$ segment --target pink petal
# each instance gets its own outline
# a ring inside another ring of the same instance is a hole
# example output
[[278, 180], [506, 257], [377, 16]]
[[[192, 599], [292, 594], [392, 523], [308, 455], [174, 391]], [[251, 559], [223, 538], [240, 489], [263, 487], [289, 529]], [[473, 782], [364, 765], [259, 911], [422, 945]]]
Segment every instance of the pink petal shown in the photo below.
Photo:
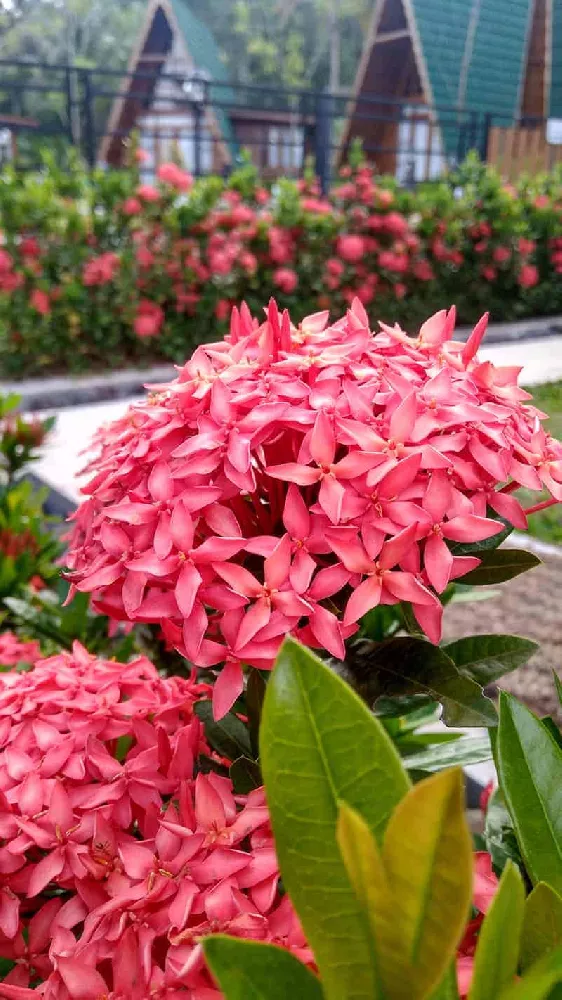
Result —
[[469, 442], [468, 447], [470, 452], [478, 465], [491, 475], [498, 483], [506, 481], [508, 473], [508, 459], [506, 455], [493, 450], [483, 445], [479, 438], [474, 435]]
[[123, 564], [118, 562], [106, 566], [87, 576], [78, 583], [75, 584], [77, 590], [81, 592], [91, 592], [99, 588], [109, 586], [117, 580], [123, 573]]
[[179, 499], [174, 508], [171, 517], [170, 530], [172, 539], [174, 544], [178, 550], [187, 553], [192, 549], [194, 537], [194, 524], [190, 513], [184, 501]]
[[324, 410], [321, 410], [316, 417], [315, 423], [310, 436], [310, 453], [314, 461], [320, 466], [327, 466], [331, 465], [334, 459], [336, 448], [336, 441], [333, 426], [333, 418], [329, 417]]
[[465, 345], [462, 352], [461, 357], [464, 365], [467, 366], [477, 352], [484, 336], [488, 325], [489, 313], [485, 313], [476, 324]]
[[290, 565], [292, 546], [290, 537], [287, 533], [278, 543], [271, 556], [265, 559], [264, 566], [264, 576], [267, 587], [273, 590], [281, 587], [288, 579]]
[[388, 541], [383, 546], [378, 561], [382, 569], [390, 569], [399, 563], [413, 545], [414, 545], [417, 531], [417, 524], [412, 524]]
[[137, 843], [122, 843], [119, 848], [119, 855], [122, 861], [126, 873], [130, 878], [143, 880], [154, 868], [154, 851]]
[[244, 568], [233, 563], [223, 562], [213, 563], [213, 567], [219, 576], [237, 593], [250, 598], [255, 597], [262, 591], [263, 587], [249, 571]]
[[198, 828], [202, 827], [204, 830], [223, 829], [226, 824], [226, 816], [222, 799], [207, 776], [201, 773], [197, 777], [195, 783], [195, 812]]
[[468, 542], [484, 540], [497, 534], [503, 529], [503, 525], [491, 519], [478, 517], [474, 515], [458, 516], [443, 524], [442, 529], [444, 536], [451, 540], [461, 542]]
[[347, 584], [350, 578], [350, 571], [344, 566], [340, 564], [327, 567], [319, 571], [316, 575], [309, 590], [308, 596], [315, 601], [320, 601], [337, 593]]
[[46, 856], [36, 864], [32, 871], [29, 881], [27, 894], [30, 898], [39, 894], [49, 883], [54, 882], [61, 873], [65, 865], [65, 859], [64, 854], [61, 848], [57, 848]]
[[233, 410], [230, 403], [231, 395], [230, 391], [220, 379], [216, 379], [213, 383], [211, 393], [210, 408], [210, 412], [213, 419], [219, 426], [230, 421], [233, 416]]
[[123, 554], [130, 546], [130, 540], [125, 530], [115, 524], [104, 522], [101, 527], [100, 534], [100, 538], [103, 548], [111, 555], [117, 557]]
[[293, 539], [303, 540], [309, 536], [310, 532], [310, 517], [309, 512], [300, 492], [294, 483], [290, 483], [287, 492], [283, 514], [283, 523], [287, 531]]
[[386, 498], [393, 498], [399, 495], [414, 482], [421, 465], [421, 453], [414, 453], [402, 460], [381, 479], [378, 485], [377, 490], [379, 496]]
[[331, 475], [325, 475], [322, 480], [318, 497], [318, 501], [322, 509], [333, 524], [338, 524], [341, 518], [342, 505], [345, 494], [344, 487]]
[[316, 563], [309, 554], [301, 546], [297, 551], [294, 557], [289, 574], [289, 578], [291, 585], [296, 592], [301, 594], [305, 592], [308, 588], [314, 572], [316, 568]]
[[204, 564], [226, 560], [237, 554], [245, 546], [245, 540], [239, 537], [227, 538], [214, 536], [207, 539], [193, 551], [193, 557], [196, 562], [200, 564]]
[[163, 577], [167, 576], [177, 568], [178, 560], [176, 556], [170, 556], [165, 559], [159, 559], [154, 551], [149, 550], [140, 556], [125, 563], [127, 569], [137, 572], [148, 574], [154, 577]]
[[288, 463], [282, 465], [272, 466], [268, 466], [265, 471], [270, 477], [304, 486], [311, 485], [319, 480], [322, 474], [321, 470], [295, 463]]
[[349, 572], [354, 573], [370, 573], [374, 567], [365, 550], [359, 541], [356, 529], [349, 527], [326, 529], [326, 539], [332, 550], [338, 557]]
[[383, 578], [383, 586], [395, 597], [401, 601], [406, 601], [425, 606], [432, 606], [438, 603], [437, 598], [419, 582], [413, 574], [399, 571], [392, 571], [386, 573]]
[[432, 643], [438, 644], [441, 638], [441, 634], [443, 611], [443, 605], [438, 601], [431, 605], [412, 604], [412, 609], [418, 623]]
[[433, 533], [427, 538], [424, 549], [424, 565], [429, 581], [438, 593], [442, 593], [445, 589], [449, 581], [453, 562], [453, 556], [449, 549], [443, 540], [438, 534]]
[[63, 835], [75, 825], [75, 819], [69, 796], [61, 782], [56, 782], [53, 787], [48, 812], [49, 819], [55, 827], [59, 827]]
[[380, 455], [375, 453], [369, 453], [358, 451], [352, 451], [333, 466], [334, 475], [339, 479], [347, 480], [359, 477], [380, 463]]
[[352, 624], [360, 620], [366, 613], [379, 604], [382, 591], [382, 582], [380, 576], [374, 575], [365, 580], [354, 592], [351, 596], [346, 606], [344, 618], [344, 625]]
[[125, 611], [128, 616], [132, 616], [138, 609], [142, 602], [147, 579], [146, 573], [128, 572], [122, 588], [122, 594], [123, 604]]
[[527, 518], [518, 500], [513, 496], [497, 491], [492, 491], [488, 497], [489, 504], [497, 513], [508, 521], [515, 527], [521, 530], [526, 530], [528, 526], [527, 522]]
[[233, 661], [228, 661], [220, 672], [214, 685], [212, 702], [213, 714], [214, 719], [218, 720], [228, 713], [234, 703], [242, 692], [244, 684], [242, 667], [239, 662]]
[[168, 464], [164, 461], [157, 461], [151, 471], [148, 480], [148, 488], [152, 498], [156, 501], [166, 501], [173, 497], [174, 490], [173, 479]]
[[202, 578], [196, 567], [191, 562], [186, 561], [180, 571], [174, 593], [180, 611], [184, 617], [188, 618], [191, 614], [197, 594], [202, 582]]
[[246, 472], [250, 467], [250, 460], [251, 456], [250, 447], [250, 441], [247, 437], [243, 437], [235, 427], [231, 433], [229, 438], [228, 457], [234, 468], [241, 472]]
[[172, 537], [170, 529], [170, 523], [171, 519], [170, 514], [166, 511], [162, 511], [159, 517], [153, 540], [154, 550], [159, 559], [164, 559], [169, 555], [172, 548]]
[[238, 650], [245, 646], [269, 621], [271, 614], [271, 609], [268, 601], [263, 598], [261, 598], [251, 605], [245, 614], [239, 630], [235, 648]]
[[445, 472], [435, 471], [430, 477], [428, 486], [423, 499], [423, 507], [428, 513], [435, 524], [439, 524], [443, 519], [450, 507], [452, 502], [452, 489], [449, 477]]
[[345, 648], [341, 632], [341, 626], [335, 615], [318, 604], [310, 618], [310, 626], [313, 634], [322, 648], [324, 648], [334, 656], [342, 661], [345, 657]]
[[63, 980], [72, 1000], [96, 1000], [107, 995], [109, 990], [104, 980], [96, 970], [85, 965], [84, 962], [58, 956], [56, 966]]
[[390, 419], [389, 430], [389, 439], [400, 442], [406, 442], [409, 438], [414, 426], [415, 422], [417, 407], [415, 392], [411, 392], [405, 399], [403, 399], [394, 411]]

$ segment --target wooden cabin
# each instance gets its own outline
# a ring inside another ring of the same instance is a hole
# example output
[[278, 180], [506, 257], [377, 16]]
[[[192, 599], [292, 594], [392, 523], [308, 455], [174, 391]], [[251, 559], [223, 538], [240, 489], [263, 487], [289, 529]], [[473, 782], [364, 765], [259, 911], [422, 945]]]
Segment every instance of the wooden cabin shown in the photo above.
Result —
[[237, 162], [242, 149], [248, 149], [253, 160], [265, 176], [299, 174], [310, 145], [313, 122], [290, 107], [290, 97], [264, 95], [232, 86], [215, 40], [207, 26], [191, 10], [187, 0], [151, 0], [140, 35], [129, 62], [128, 73], [119, 96], [114, 102], [99, 153], [99, 161], [116, 167], [124, 162], [128, 137], [133, 129], [138, 131], [140, 144], [148, 158], [145, 168], [149, 173], [179, 150], [185, 169], [203, 174], [228, 170]]
[[382, 172], [390, 172], [403, 182], [414, 182], [438, 176], [446, 166], [462, 160], [470, 149], [476, 148], [482, 156], [495, 163], [506, 176], [515, 177], [520, 171], [547, 169], [562, 160], [562, 143], [550, 141], [561, 133], [551, 124], [562, 118], [562, 0], [376, 0], [340, 146], [340, 157], [344, 159], [352, 139], [360, 138], [366, 153]]

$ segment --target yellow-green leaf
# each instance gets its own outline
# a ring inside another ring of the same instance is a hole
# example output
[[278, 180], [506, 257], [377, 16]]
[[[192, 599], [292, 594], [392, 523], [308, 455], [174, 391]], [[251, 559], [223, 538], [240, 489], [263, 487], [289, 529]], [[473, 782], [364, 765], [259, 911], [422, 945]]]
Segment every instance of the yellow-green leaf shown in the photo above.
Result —
[[496, 1000], [502, 989], [513, 981], [517, 971], [525, 902], [525, 891], [521, 876], [515, 865], [509, 860], [502, 875], [497, 893], [483, 923], [479, 936], [469, 1000]]
[[293, 640], [285, 640], [267, 687], [260, 734], [261, 762], [282, 878], [300, 917], [306, 935], [316, 957], [326, 997], [331, 1000], [373, 1000], [379, 996], [371, 940], [362, 910], [352, 889], [336, 839], [336, 826], [339, 804], [343, 800], [359, 811], [380, 843], [391, 811], [411, 786], [388, 735], [359, 698], [320, 659]]
[[215, 934], [206, 938], [203, 943], [205, 958], [224, 995], [225, 1000], [288, 1000], [322, 1000], [323, 994], [321, 985], [317, 977], [289, 951], [272, 945]]
[[524, 971], [544, 956], [557, 949], [562, 947], [562, 898], [546, 883], [540, 882], [533, 890], [526, 900], [524, 918], [521, 951], [521, 967]]
[[559, 996], [558, 992], [562, 983], [562, 949], [558, 949], [537, 963], [518, 981], [500, 993], [498, 1000], [553, 1000]]
[[337, 840], [352, 887], [363, 911], [368, 924], [374, 949], [376, 945], [377, 932], [384, 929], [386, 920], [393, 908], [393, 900], [383, 863], [381, 852], [365, 821], [358, 813], [345, 803], [341, 803], [337, 825]]
[[462, 772], [457, 769], [433, 776], [417, 784], [397, 806], [388, 824], [383, 845], [382, 856], [393, 904], [377, 914], [377, 958], [386, 996], [391, 1000], [420, 1000], [437, 987], [444, 977], [465, 927], [472, 895], [472, 851], [471, 840], [465, 817]]

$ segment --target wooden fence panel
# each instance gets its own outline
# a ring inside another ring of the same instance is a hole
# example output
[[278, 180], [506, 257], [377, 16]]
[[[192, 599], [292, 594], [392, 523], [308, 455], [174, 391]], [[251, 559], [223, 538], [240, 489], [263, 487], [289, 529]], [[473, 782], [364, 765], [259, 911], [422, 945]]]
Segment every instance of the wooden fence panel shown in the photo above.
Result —
[[537, 173], [551, 169], [556, 165], [562, 163], [562, 145], [554, 145], [547, 142], [545, 126], [540, 127], [516, 128], [491, 127], [489, 137], [487, 161], [496, 167], [503, 177], [509, 181], [514, 181], [523, 173]]

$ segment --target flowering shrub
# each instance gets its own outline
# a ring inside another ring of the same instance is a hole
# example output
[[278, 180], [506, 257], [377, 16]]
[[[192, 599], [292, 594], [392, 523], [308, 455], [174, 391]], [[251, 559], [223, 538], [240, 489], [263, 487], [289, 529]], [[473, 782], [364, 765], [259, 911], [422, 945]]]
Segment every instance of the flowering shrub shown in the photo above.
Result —
[[200, 769], [208, 749], [193, 703], [208, 695], [208, 687], [186, 678], [163, 679], [144, 657], [127, 665], [96, 659], [77, 643], [72, 651], [38, 662], [31, 672], [0, 675], [0, 865], [4, 880], [0, 892], [0, 956], [13, 964], [0, 987], [1, 996], [33, 996], [38, 977], [45, 984], [37, 991], [49, 998], [120, 996], [188, 996], [196, 1000], [220, 998], [205, 968], [200, 941], [207, 932], [220, 930], [284, 945], [308, 962], [311, 958], [289, 900], [278, 893], [278, 869], [262, 790], [234, 798], [229, 779]]
[[357, 296], [374, 320], [384, 314], [400, 321], [419, 322], [444, 300], [457, 302], [462, 322], [474, 321], [487, 308], [495, 320], [562, 311], [562, 182], [560, 172], [507, 188], [492, 170], [471, 159], [451, 178], [404, 192], [389, 178], [376, 178], [370, 166], [346, 167], [328, 197], [321, 197], [314, 181], [281, 181], [270, 190], [262, 186], [253, 168], [246, 164], [227, 181], [214, 177], [195, 182], [174, 163], [161, 166], [155, 184], [141, 183], [136, 165], [131, 170], [85, 173], [79, 165], [60, 167], [51, 160], [39, 176], [4, 171], [0, 185], [1, 244], [0, 249], [0, 338], [3, 370], [13, 375], [59, 368], [76, 370], [161, 358], [183, 361], [187, 350], [215, 336], [216, 324], [228, 320], [233, 304], [244, 299], [255, 310], [275, 291], [282, 304], [304, 314], [327, 308], [339, 313]]
[[443, 606], [439, 598], [451, 581], [475, 570], [481, 560], [461, 547], [501, 537], [506, 522], [524, 529], [527, 516], [511, 493], [518, 485], [551, 491], [553, 503], [562, 499], [562, 446], [541, 427], [541, 413], [526, 403], [530, 396], [517, 386], [518, 370], [479, 362], [476, 353], [487, 323], [479, 321], [466, 345], [453, 340], [455, 315], [442, 311], [424, 323], [414, 340], [395, 325], [372, 335], [363, 306], [356, 300], [346, 316], [329, 327], [327, 314], [312, 315], [297, 327], [270, 302], [267, 321], [258, 326], [245, 308], [234, 312], [230, 335], [222, 342], [198, 349], [170, 385], [164, 386], [98, 435], [99, 456], [92, 462], [88, 496], [76, 513], [68, 560], [74, 589], [93, 594], [94, 606], [114, 619], [160, 623], [166, 639], [196, 666], [225, 665], [213, 690], [215, 717], [225, 714], [243, 690], [242, 663], [268, 670], [287, 632], [344, 660], [344, 641], [357, 631], [359, 621], [378, 606], [409, 602], [419, 625], [434, 644], [440, 641]]

